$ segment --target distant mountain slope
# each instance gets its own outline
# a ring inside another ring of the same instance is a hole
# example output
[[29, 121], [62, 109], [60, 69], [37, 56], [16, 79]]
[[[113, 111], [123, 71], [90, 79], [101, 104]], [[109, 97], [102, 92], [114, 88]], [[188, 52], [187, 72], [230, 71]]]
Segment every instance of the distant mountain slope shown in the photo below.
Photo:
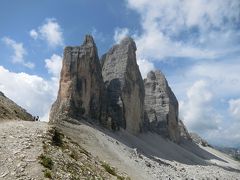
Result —
[[207, 146], [209, 146], [208, 142], [200, 137], [197, 133], [191, 132], [190, 131], [190, 136], [193, 141], [197, 144], [199, 144], [206, 147]]
[[34, 119], [33, 118], [31, 114], [30, 114], [24, 109], [8, 98], [0, 91], [0, 120], [18, 119], [30, 121]]
[[236, 159], [240, 161], [240, 148], [226, 147], [221, 147], [215, 146], [214, 148], [222, 152], [227, 154]]

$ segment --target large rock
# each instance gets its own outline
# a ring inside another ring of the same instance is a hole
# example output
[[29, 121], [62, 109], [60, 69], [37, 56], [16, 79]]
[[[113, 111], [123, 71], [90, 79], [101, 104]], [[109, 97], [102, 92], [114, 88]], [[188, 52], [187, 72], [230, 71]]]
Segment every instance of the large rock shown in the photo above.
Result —
[[64, 56], [62, 66], [58, 96], [56, 102], [53, 104], [50, 115], [50, 123], [54, 123], [58, 121], [62, 115], [66, 115], [68, 117], [76, 118], [80, 118], [85, 117], [93, 119], [100, 119], [101, 115], [101, 105], [103, 93], [104, 85], [101, 73], [101, 67], [100, 62], [98, 56], [97, 49], [93, 39], [90, 35], [86, 35], [83, 44], [79, 47], [66, 47], [64, 51]]
[[192, 140], [192, 139], [186, 127], [181, 119], [179, 119], [178, 123], [180, 135], [181, 138], [188, 140]]
[[175, 142], [179, 142], [180, 137], [178, 123], [178, 102], [174, 94], [169, 86], [167, 81], [164, 75], [158, 70], [154, 72], [150, 71], [147, 76], [147, 79], [144, 80], [145, 92], [145, 104], [144, 102], [145, 110], [145, 119], [149, 124], [149, 129], [163, 136], [168, 137]]
[[144, 86], [142, 78], [136, 60], [136, 53], [135, 55], [136, 47], [135, 43], [132, 38], [126, 37], [119, 44], [112, 47], [102, 58], [102, 74], [105, 84], [107, 90], [108, 104], [108, 114], [109, 116], [108, 121], [110, 122], [113, 129], [121, 127], [134, 134], [139, 133], [143, 123], [144, 113]]

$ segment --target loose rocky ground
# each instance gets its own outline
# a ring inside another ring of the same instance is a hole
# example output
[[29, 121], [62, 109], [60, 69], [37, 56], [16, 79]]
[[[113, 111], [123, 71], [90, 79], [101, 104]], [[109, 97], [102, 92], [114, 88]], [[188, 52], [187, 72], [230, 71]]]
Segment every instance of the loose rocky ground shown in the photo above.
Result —
[[240, 179], [240, 164], [224, 154], [209, 147], [204, 147], [187, 143], [179, 145], [166, 140], [155, 134], [148, 133], [135, 136], [121, 130], [120, 132], [112, 132], [87, 123], [76, 124], [72, 124], [65, 122], [56, 128], [49, 127], [47, 123], [39, 122], [17, 121], [4, 121], [0, 123], [0, 179], [13, 180], [23, 180], [60, 179], [68, 180], [83, 179], [141, 179], [145, 180], [168, 179], [192, 179], [235, 180]]
[[9, 180], [31, 180], [54, 179], [60, 180], [62, 179], [66, 180], [99, 179], [121, 179], [119, 180], [129, 179], [126, 174], [118, 172], [117, 170], [107, 163], [98, 159], [99, 158], [93, 156], [79, 145], [75, 143], [60, 132], [54, 128], [50, 127], [47, 123], [41, 122], [13, 121], [2, 121], [0, 124], [0, 179]]
[[42, 173], [43, 167], [39, 164], [38, 160], [38, 156], [42, 153], [42, 144], [43, 136], [45, 132], [47, 127], [47, 123], [38, 122], [16, 121], [5, 121], [0, 123], [0, 179], [13, 180], [17, 179], [20, 180], [31, 180], [29, 179], [35, 180], [44, 178]]
[[56, 128], [52, 128], [50, 127], [47, 134], [45, 139], [43, 142], [43, 147], [44, 151], [40, 157], [40, 161], [46, 168], [44, 171], [44, 175], [50, 178], [54, 179], [75, 180], [90, 179], [103, 180], [118, 179], [120, 180], [129, 179], [126, 174], [121, 173], [117, 172], [117, 170], [107, 163], [99, 160], [97, 157], [93, 157], [91, 154], [78, 144], [74, 142], [69, 138], [62, 134], [60, 130]]
[[170, 180], [177, 179], [181, 179], [218, 180], [226, 179], [227, 180], [235, 180], [240, 179], [240, 163], [232, 159], [228, 156], [209, 147], [205, 147], [187, 142], [181, 144], [180, 146], [165, 139], [156, 134], [148, 133], [137, 136], [133, 136], [125, 131], [113, 132], [95, 126], [87, 123], [75, 124], [64, 122], [61, 126], [65, 134], [66, 134], [83, 147], [94, 155], [114, 166], [121, 171], [125, 172], [133, 179], [139, 180], [140, 179], [147, 180], [166, 179]]

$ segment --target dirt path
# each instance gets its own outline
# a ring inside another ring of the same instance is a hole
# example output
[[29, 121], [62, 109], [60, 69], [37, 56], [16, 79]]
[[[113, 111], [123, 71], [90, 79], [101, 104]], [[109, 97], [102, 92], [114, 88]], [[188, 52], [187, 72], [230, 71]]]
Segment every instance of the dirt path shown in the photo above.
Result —
[[27, 180], [44, 179], [42, 172], [43, 168], [38, 162], [37, 158], [42, 152], [42, 141], [43, 135], [47, 128], [47, 123], [39, 122], [15, 121], [6, 121], [4, 122], [0, 122], [0, 179], [12, 180], [14, 179], [23, 180]]

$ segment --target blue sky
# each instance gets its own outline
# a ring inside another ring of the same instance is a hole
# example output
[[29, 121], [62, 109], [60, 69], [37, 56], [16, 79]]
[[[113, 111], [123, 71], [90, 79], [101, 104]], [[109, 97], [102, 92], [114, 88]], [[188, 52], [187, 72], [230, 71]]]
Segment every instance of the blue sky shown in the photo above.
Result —
[[39, 115], [43, 121], [47, 119], [51, 104], [56, 98], [58, 88], [59, 72], [61, 68], [62, 54], [64, 46], [71, 45], [80, 45], [85, 34], [92, 34], [96, 42], [100, 56], [110, 48], [114, 43], [118, 43], [124, 36], [129, 35], [135, 39], [137, 46], [137, 59], [143, 78], [151, 69], [159, 69], [163, 71], [179, 101], [180, 107], [180, 116], [190, 131], [195, 131], [212, 143], [217, 145], [240, 146], [240, 61], [240, 0], [189, 0], [154, 0], [150, 2], [146, 0], [122, 0], [116, 1], [100, 0], [50, 0], [35, 1], [29, 0], [1, 0], [0, 5], [0, 90], [19, 104], [35, 115]]

